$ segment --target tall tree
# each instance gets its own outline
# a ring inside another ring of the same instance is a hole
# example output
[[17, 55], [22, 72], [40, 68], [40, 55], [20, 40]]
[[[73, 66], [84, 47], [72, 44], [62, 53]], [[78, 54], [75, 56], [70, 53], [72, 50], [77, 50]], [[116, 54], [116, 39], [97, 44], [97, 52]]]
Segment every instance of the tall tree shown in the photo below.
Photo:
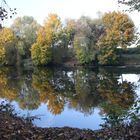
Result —
[[133, 42], [135, 29], [134, 26], [135, 28], [133, 21], [127, 16], [129, 15], [119, 12], [108, 12], [110, 13], [106, 13], [102, 18], [103, 23], [105, 27], [105, 31], [104, 35], [100, 38], [97, 44], [99, 53], [98, 59], [99, 59], [100, 64], [116, 64], [117, 62], [117, 56], [116, 51], [117, 47], [125, 48], [131, 44]]
[[17, 43], [16, 45], [19, 52], [19, 55], [23, 56], [25, 58], [29, 58], [30, 56], [30, 49], [32, 45], [36, 40], [37, 34], [37, 32], [40, 26], [34, 18], [29, 16], [25, 16], [23, 17], [19, 17], [15, 19], [11, 27], [14, 31], [16, 36], [17, 36], [18, 40], [17, 38]]
[[74, 39], [74, 47], [77, 59], [78, 59], [80, 63], [89, 63], [96, 59], [96, 44], [98, 40], [103, 33], [104, 31], [104, 27], [98, 22], [97, 24], [97, 22], [93, 20], [88, 17], [84, 17], [84, 16], [82, 17], [77, 21], [76, 26], [76, 31]]
[[52, 61], [52, 49], [58, 46], [59, 44], [59, 40], [58, 36], [60, 31], [61, 31], [61, 27], [62, 27], [60, 19], [56, 14], [49, 14], [48, 18], [45, 21], [44, 25], [40, 30], [38, 33], [37, 40], [35, 44], [34, 43], [31, 49], [31, 54], [32, 54], [31, 56], [34, 64], [37, 65], [43, 65], [47, 64]]

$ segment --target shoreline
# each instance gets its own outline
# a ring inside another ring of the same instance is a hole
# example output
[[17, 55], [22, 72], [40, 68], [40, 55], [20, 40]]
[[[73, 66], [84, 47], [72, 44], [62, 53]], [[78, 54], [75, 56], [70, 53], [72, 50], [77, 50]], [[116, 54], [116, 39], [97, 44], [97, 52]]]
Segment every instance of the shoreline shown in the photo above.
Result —
[[134, 124], [133, 125], [110, 128], [106, 128], [94, 131], [89, 129], [82, 129], [66, 127], [58, 128], [59, 127], [43, 128], [36, 127], [31, 124], [26, 122], [20, 118], [11, 114], [4, 112], [0, 111], [0, 135], [0, 139], [5, 140], [25, 140], [23, 139], [43, 140], [47, 139], [48, 140], [109, 140], [107, 139], [120, 140], [139, 140], [140, 138], [140, 121]]

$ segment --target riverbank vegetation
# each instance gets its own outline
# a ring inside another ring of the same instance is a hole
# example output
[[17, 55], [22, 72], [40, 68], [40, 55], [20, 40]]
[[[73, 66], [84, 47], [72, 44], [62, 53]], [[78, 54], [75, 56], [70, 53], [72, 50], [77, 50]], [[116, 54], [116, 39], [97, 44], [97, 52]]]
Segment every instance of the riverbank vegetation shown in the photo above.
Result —
[[[104, 14], [97, 19], [93, 19], [89, 17], [83, 16], [76, 20], [72, 19], [68, 19], [63, 23], [60, 18], [57, 14], [49, 14], [42, 26], [38, 24], [36, 20], [32, 17], [26, 16], [22, 17], [18, 17], [13, 23], [10, 28], [1, 28], [0, 31], [1, 36], [0, 41], [0, 65], [25, 65], [44, 66], [50, 64], [64, 64], [66, 63], [72, 65], [91, 65], [95, 66], [100, 65], [125, 65], [125, 56], [123, 52], [131, 52], [128, 50], [134, 50], [129, 48], [136, 40], [136, 31], [135, 26], [133, 22], [127, 14], [119, 12], [110, 12]], [[135, 44], [135, 49], [140, 50]], [[132, 51], [131, 51], [134, 56], [136, 54]]]

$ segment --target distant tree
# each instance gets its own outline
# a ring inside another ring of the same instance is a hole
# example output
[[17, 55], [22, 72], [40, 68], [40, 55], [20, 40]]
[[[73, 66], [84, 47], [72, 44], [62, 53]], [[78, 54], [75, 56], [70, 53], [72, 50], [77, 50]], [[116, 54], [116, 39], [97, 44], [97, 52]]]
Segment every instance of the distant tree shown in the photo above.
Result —
[[130, 45], [133, 41], [134, 37], [134, 26], [135, 28], [133, 21], [129, 18], [127, 14], [122, 13], [118, 12], [108, 12], [110, 13], [106, 13], [102, 18], [102, 21], [105, 27], [105, 31], [104, 35], [100, 38], [97, 44], [98, 48], [98, 53], [99, 53], [98, 57], [100, 65], [101, 64], [116, 64], [117, 62], [117, 56], [116, 51], [117, 47], [125, 48]]
[[140, 10], [140, 0], [118, 0], [119, 3], [124, 5], [129, 6], [129, 11], [134, 11], [135, 10], [139, 12]]
[[30, 49], [33, 43], [35, 43], [37, 36], [37, 32], [40, 26], [34, 18], [29, 16], [25, 16], [23, 17], [19, 17], [15, 19], [11, 27], [15, 33], [16, 37], [17, 37], [17, 41], [16, 46], [18, 50], [20, 56], [24, 57], [25, 58], [29, 58], [30, 56]]

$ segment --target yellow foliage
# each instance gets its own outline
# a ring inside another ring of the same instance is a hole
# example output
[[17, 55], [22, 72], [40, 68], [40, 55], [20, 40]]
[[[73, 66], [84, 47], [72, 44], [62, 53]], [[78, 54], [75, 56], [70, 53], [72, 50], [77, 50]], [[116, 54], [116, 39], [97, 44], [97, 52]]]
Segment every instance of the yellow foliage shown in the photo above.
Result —
[[52, 54], [51, 49], [55, 42], [56, 42], [57, 34], [60, 31], [61, 27], [61, 22], [59, 18], [56, 14], [49, 14], [48, 18], [45, 20], [44, 25], [39, 31], [37, 37], [37, 42], [34, 44], [33, 45], [31, 49], [31, 54], [33, 62], [36, 65], [44, 65], [49, 63], [52, 59]]
[[6, 52], [4, 47], [2, 46], [0, 46], [0, 62], [1, 64], [5, 64], [6, 62]]
[[8, 46], [9, 48], [10, 44], [9, 46], [7, 45], [13, 42], [14, 42], [15, 38], [14, 33], [11, 29], [7, 28], [2, 28], [4, 29], [0, 29], [0, 64], [7, 64], [8, 62], [7, 58], [8, 56], [7, 57], [6, 52], [9, 50], [5, 48]]
[[0, 45], [6, 45], [4, 44], [9, 43], [15, 39], [14, 32], [10, 29], [8, 28], [4, 28], [0, 30]]
[[105, 25], [106, 29], [105, 37], [107, 41], [111, 41], [113, 42], [115, 46], [125, 47], [133, 40], [134, 36], [134, 25], [133, 21], [129, 18], [127, 14], [119, 12], [108, 12], [110, 13], [106, 13], [103, 17], [103, 24]]
[[120, 12], [108, 12], [110, 13], [106, 13], [103, 17], [102, 20], [105, 27], [105, 32], [103, 36], [100, 39], [97, 44], [97, 47], [99, 51], [99, 57], [98, 55], [99, 63], [102, 64], [117, 64], [118, 62], [118, 57], [116, 53], [116, 48], [119, 47], [125, 48], [130, 45], [133, 41], [134, 37], [134, 24], [130, 18], [129, 19], [128, 15]]
[[38, 30], [37, 42], [40, 44], [44, 45], [45, 43], [45, 34], [44, 27], [41, 27], [39, 31]]

